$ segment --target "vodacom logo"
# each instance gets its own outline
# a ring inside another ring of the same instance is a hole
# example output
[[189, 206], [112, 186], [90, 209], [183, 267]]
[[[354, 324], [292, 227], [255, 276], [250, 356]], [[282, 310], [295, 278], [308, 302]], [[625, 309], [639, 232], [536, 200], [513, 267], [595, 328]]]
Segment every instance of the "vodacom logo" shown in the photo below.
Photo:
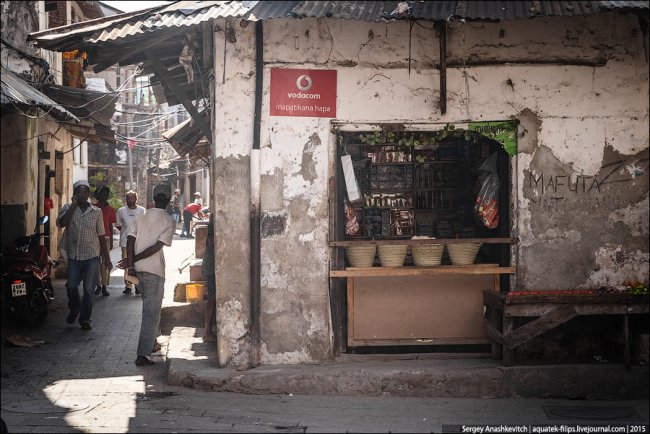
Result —
[[312, 80], [310, 76], [308, 75], [301, 75], [297, 78], [296, 83], [296, 85], [300, 91], [308, 91], [312, 86]]

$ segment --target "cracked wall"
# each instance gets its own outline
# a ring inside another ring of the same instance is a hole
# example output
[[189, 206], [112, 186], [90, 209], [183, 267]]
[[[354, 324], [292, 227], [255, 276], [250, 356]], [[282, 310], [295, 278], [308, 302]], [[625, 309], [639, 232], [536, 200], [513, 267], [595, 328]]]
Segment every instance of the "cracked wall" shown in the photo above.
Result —
[[[631, 279], [648, 280], [648, 68], [636, 17], [613, 13], [600, 16], [538, 19], [497, 23], [450, 23], [448, 37], [447, 114], [439, 114], [438, 40], [432, 29], [413, 26], [409, 58], [409, 25], [405, 22], [389, 24], [326, 19], [277, 19], [264, 22], [264, 85], [261, 140], [262, 294], [262, 363], [306, 363], [330, 358], [332, 347], [329, 305], [328, 180], [334, 173], [336, 155], [328, 118], [269, 117], [269, 68], [337, 69], [337, 120], [349, 123], [398, 123], [427, 125], [487, 120], [519, 119], [519, 154], [511, 160], [512, 180], [511, 193], [513, 234], [520, 238], [517, 267], [517, 287], [521, 289], [588, 287]], [[222, 362], [233, 364], [247, 359], [249, 199], [248, 158], [252, 144], [254, 97], [254, 26], [241, 27], [232, 22], [236, 42], [224, 42], [223, 31], [215, 31], [215, 133], [217, 218], [217, 279]]]

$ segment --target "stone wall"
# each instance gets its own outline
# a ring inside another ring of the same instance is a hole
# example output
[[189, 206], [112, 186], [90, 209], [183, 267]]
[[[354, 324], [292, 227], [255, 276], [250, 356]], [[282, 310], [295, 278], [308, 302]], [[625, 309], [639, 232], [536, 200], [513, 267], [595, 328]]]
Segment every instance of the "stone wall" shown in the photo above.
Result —
[[[366, 23], [333, 19], [270, 20], [264, 23], [264, 90], [261, 133], [262, 223], [262, 363], [299, 363], [326, 360], [331, 354], [331, 325], [329, 309], [328, 179], [335, 174], [335, 144], [331, 132], [331, 118], [269, 117], [270, 68], [336, 69], [338, 74], [337, 120], [347, 124], [414, 123], [435, 129], [447, 123], [518, 119], [519, 154], [511, 159], [512, 234], [521, 240], [512, 257], [517, 270], [512, 286], [521, 289], [563, 289], [621, 283], [626, 280], [648, 280], [648, 68], [637, 18], [610, 12], [599, 16], [541, 19], [496, 23], [449, 23], [448, 33], [447, 114], [440, 115], [438, 39], [429, 22], [409, 28], [409, 23]], [[221, 21], [215, 31], [215, 68], [216, 86], [214, 190], [217, 204], [217, 273], [220, 364], [240, 364], [248, 359], [249, 241], [249, 157], [252, 146], [255, 75], [254, 25], [243, 26]]]

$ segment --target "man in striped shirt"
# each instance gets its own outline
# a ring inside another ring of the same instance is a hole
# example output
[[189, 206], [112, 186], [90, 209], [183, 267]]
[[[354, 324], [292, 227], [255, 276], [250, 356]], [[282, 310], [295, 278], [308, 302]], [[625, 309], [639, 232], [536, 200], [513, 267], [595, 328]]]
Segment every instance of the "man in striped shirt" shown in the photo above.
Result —
[[[74, 183], [73, 188], [72, 204], [66, 204], [61, 210], [57, 219], [57, 226], [65, 229], [62, 248], [67, 252], [68, 262], [68, 280], [66, 284], [70, 312], [66, 320], [68, 324], [73, 324], [78, 315], [80, 327], [84, 330], [91, 330], [90, 320], [93, 302], [93, 291], [95, 287], [100, 264], [100, 253], [103, 260], [103, 265], [109, 269], [113, 269], [107, 245], [104, 241], [105, 233], [102, 211], [88, 202], [90, 194], [90, 186], [88, 181], [81, 180]], [[84, 289], [83, 298], [80, 299], [78, 288], [82, 280]]]

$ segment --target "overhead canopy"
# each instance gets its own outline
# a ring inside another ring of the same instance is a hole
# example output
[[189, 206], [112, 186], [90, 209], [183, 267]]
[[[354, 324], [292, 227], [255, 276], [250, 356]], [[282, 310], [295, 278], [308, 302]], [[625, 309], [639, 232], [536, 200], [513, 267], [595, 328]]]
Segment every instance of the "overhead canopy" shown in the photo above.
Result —
[[67, 128], [74, 134], [83, 138], [91, 143], [99, 143], [104, 142], [115, 143], [114, 132], [111, 128], [111, 119], [115, 112], [119, 93], [107, 93], [63, 86], [49, 84], [44, 86], [45, 93], [79, 118], [81, 122], [77, 125]]
[[[190, 118], [171, 129], [166, 131], [162, 135], [168, 141], [177, 153], [182, 157], [184, 157], [189, 154], [190, 158], [196, 158], [204, 160], [208, 159], [210, 155], [210, 149], [207, 141], [200, 131], [193, 119]], [[200, 114], [207, 120], [206, 111], [201, 109]]]
[[62, 106], [39, 91], [8, 69], [1, 67], [1, 105], [11, 110], [21, 111], [36, 107], [42, 109], [55, 119], [62, 121], [72, 121], [79, 124], [80, 119]]

